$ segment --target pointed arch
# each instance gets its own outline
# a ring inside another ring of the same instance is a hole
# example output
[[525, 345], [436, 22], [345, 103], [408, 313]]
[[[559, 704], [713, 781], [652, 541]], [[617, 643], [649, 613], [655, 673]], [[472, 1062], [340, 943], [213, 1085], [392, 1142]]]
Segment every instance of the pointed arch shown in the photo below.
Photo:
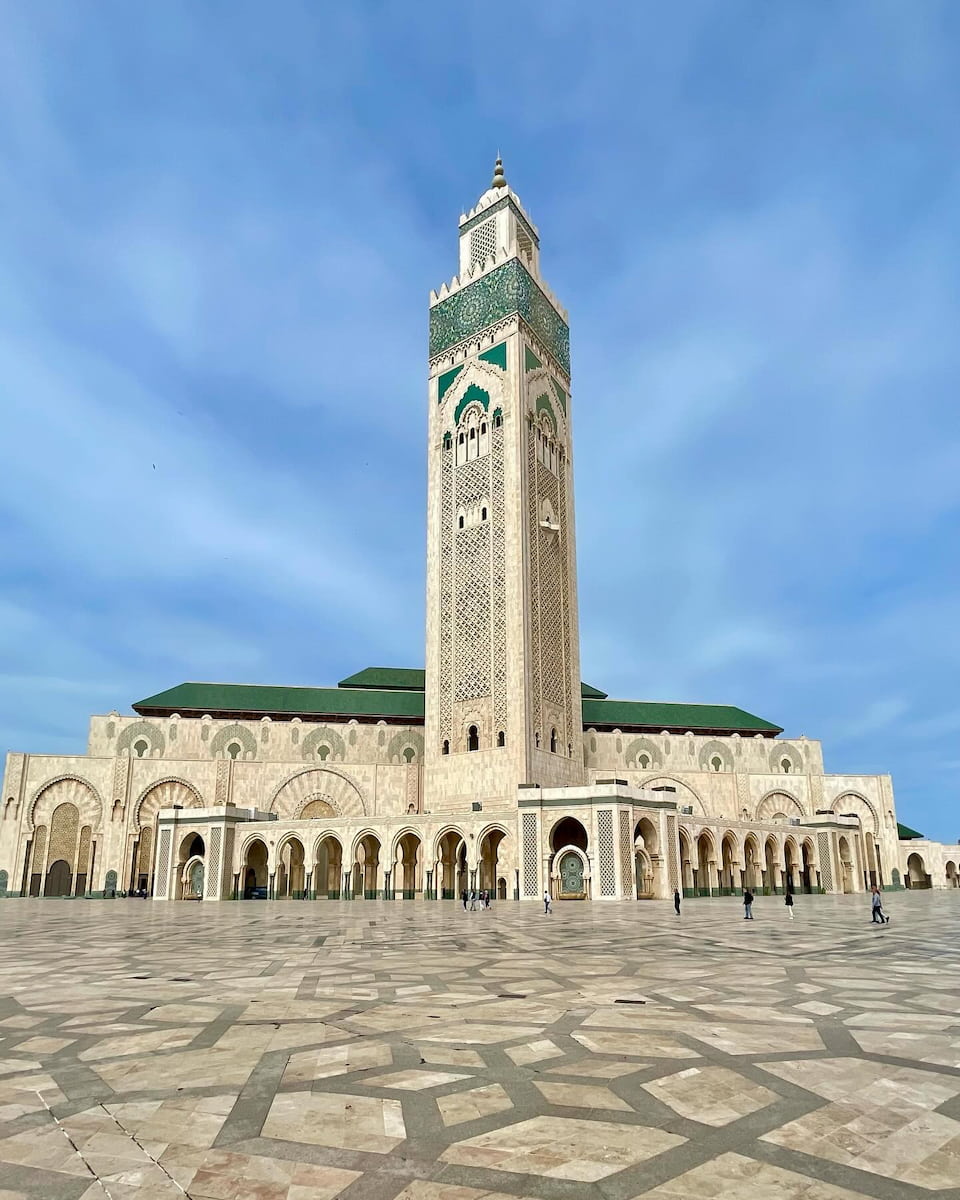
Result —
[[861, 793], [848, 790], [837, 797], [830, 805], [831, 811], [837, 814], [852, 813], [858, 816], [865, 831], [872, 833], [877, 838], [880, 833], [880, 824], [878, 811], [874, 804]]
[[639, 782], [639, 787], [644, 790], [653, 790], [661, 786], [677, 788], [675, 794], [670, 797], [680, 806], [693, 804], [694, 811], [703, 816], [707, 813], [699, 792], [688, 782], [676, 776], [659, 773], [652, 773]]
[[143, 739], [148, 743], [150, 756], [163, 756], [166, 744], [164, 734], [156, 724], [145, 720], [139, 720], [126, 725], [117, 738], [115, 749], [117, 755], [129, 754], [137, 741]]
[[[301, 755], [304, 760], [309, 761], [316, 760], [319, 756], [324, 761], [343, 761], [346, 756], [346, 745], [340, 733], [328, 726], [320, 726], [309, 731], [304, 737], [301, 744]], [[327, 747], [328, 755], [322, 755], [320, 747]]]
[[300, 770], [291, 775], [276, 788], [269, 802], [269, 811], [276, 813], [282, 819], [297, 819], [310, 801], [320, 799], [329, 804], [338, 814], [348, 817], [362, 817], [367, 814], [360, 788], [351, 777], [344, 772], [327, 767], [309, 767]]
[[718, 739], [712, 739], [704, 744], [700, 749], [698, 757], [698, 763], [702, 771], [717, 771], [716, 760], [720, 761], [719, 771], [732, 772], [734, 768], [734, 759], [730, 748]]
[[79, 811], [81, 824], [89, 825], [98, 833], [102, 823], [102, 800], [97, 790], [90, 782], [75, 774], [63, 774], [43, 783], [35, 792], [28, 811], [28, 828], [32, 831], [37, 824], [49, 825], [51, 815], [59, 803], [73, 803]]
[[243, 756], [250, 755], [255, 757], [257, 750], [257, 741], [255, 735], [244, 726], [238, 723], [232, 723], [218, 729], [213, 738], [210, 745], [210, 752], [213, 757], [221, 756], [231, 743], [239, 743]]
[[760, 822], [768, 822], [783, 821], [793, 818], [802, 818], [804, 814], [803, 807], [799, 799], [787, 792], [780, 790], [774, 790], [766, 794], [757, 805], [756, 814], [756, 820]]
[[151, 823], [157, 812], [162, 809], [177, 806], [188, 808], [204, 807], [203, 799], [195, 786], [182, 778], [170, 776], [150, 784], [141, 793], [134, 807], [134, 825], [140, 828]]

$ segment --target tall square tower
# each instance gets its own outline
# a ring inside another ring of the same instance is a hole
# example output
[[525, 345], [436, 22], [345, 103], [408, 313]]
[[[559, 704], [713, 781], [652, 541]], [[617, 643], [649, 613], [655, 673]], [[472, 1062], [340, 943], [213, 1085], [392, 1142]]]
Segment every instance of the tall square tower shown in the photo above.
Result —
[[425, 752], [424, 800], [427, 811], [455, 810], [470, 801], [505, 807], [515, 805], [518, 785], [566, 786], [584, 783], [577, 605], [568, 316], [540, 277], [538, 232], [506, 180], [498, 158], [492, 185], [459, 223], [460, 275], [431, 295], [430, 342]]

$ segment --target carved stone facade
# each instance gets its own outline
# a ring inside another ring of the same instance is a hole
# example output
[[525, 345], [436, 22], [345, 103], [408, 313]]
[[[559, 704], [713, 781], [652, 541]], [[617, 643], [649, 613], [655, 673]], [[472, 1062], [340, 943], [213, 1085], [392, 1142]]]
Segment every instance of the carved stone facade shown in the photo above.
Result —
[[142, 890], [159, 900], [255, 898], [452, 898], [464, 888], [483, 889], [502, 899], [591, 898], [609, 900], [737, 893], [743, 888], [837, 890], [957, 879], [956, 861], [919, 842], [909, 858], [899, 842], [890, 778], [825, 775], [819, 742], [781, 739], [777, 727], [736, 709], [613, 701], [580, 683], [568, 316], [541, 276], [539, 234], [498, 166], [492, 186], [460, 221], [459, 276], [431, 297], [428, 443], [426, 672], [370, 669], [330, 690], [186, 684], [136, 705], [137, 716], [93, 716], [85, 756], [8, 755], [0, 804], [0, 895], [100, 895]]

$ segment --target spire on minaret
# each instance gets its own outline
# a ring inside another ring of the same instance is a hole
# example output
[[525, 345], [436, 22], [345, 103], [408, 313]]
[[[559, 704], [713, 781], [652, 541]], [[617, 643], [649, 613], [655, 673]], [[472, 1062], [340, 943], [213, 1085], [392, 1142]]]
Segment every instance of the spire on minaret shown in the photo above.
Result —
[[502, 161], [498, 151], [498, 156], [496, 159], [494, 173], [491, 187], [497, 189], [507, 187], [507, 181], [505, 177]]

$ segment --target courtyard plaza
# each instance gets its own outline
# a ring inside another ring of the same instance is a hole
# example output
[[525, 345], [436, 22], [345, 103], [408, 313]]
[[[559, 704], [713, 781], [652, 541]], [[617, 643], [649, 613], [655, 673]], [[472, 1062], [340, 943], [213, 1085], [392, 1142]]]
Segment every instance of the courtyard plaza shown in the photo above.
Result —
[[9, 900], [0, 904], [0, 1200], [126, 1200], [131, 1197], [256, 1200], [498, 1200], [502, 1198], [712, 1200], [960, 1197], [960, 962], [957, 955], [958, 897], [952, 893], [902, 892], [885, 895], [891, 925], [871, 925], [868, 896], [800, 896], [790, 923], [781, 897], [759, 897], [749, 924], [738, 899], [687, 901], [679, 920], [668, 903], [557, 903], [551, 916], [540, 905], [504, 903], [474, 913], [453, 902], [262, 902], [227, 904]]

